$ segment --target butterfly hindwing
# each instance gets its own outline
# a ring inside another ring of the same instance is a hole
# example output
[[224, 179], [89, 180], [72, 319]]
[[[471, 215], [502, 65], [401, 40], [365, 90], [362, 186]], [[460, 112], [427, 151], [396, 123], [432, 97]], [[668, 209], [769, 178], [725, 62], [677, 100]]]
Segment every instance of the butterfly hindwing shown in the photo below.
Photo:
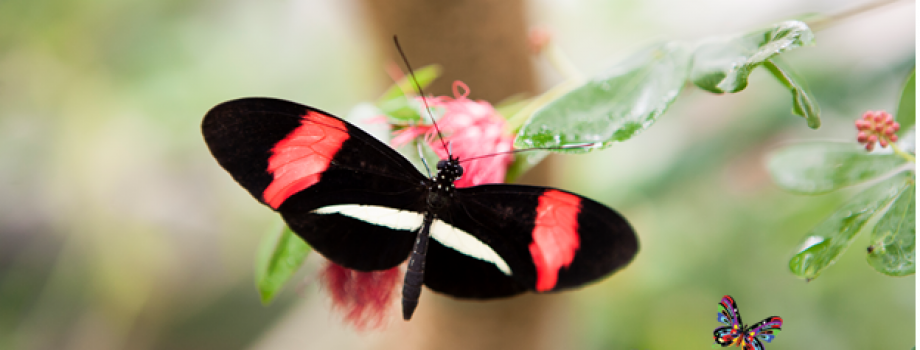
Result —
[[[379, 270], [393, 267], [404, 261], [410, 250], [420, 221], [414, 222], [425, 210], [425, 177], [397, 152], [360, 129], [330, 114], [289, 101], [266, 98], [246, 98], [223, 103], [211, 109], [204, 118], [202, 129], [206, 143], [221, 166], [257, 199], [281, 213], [288, 225], [315, 249], [331, 260], [346, 267], [359, 270]], [[378, 221], [394, 222], [383, 213], [360, 208], [368, 205], [396, 209], [403, 214], [396, 217], [398, 226], [382, 225]], [[351, 216], [332, 211], [322, 212], [324, 207], [351, 206]]]
[[716, 343], [724, 347], [734, 344], [742, 336], [743, 326], [741, 316], [736, 303], [731, 296], [725, 295], [720, 301], [719, 306], [718, 321], [726, 326], [717, 328], [714, 332], [714, 338]]
[[714, 334], [715, 343], [724, 347], [731, 346], [737, 338], [737, 330], [736, 330], [729, 326], [723, 326], [715, 329]]
[[[725, 295], [720, 302], [720, 314], [726, 317], [719, 320], [727, 325], [732, 327], [737, 326], [740, 328], [743, 324], [741, 316], [736, 303], [734, 299], [730, 295]], [[727, 318], [727, 323], [725, 322]]]
[[[587, 198], [563, 191], [545, 187], [499, 184], [491, 184], [458, 189], [455, 204], [439, 215], [439, 219], [482, 242], [497, 254], [500, 260], [496, 263], [482, 263], [488, 260], [474, 258], [462, 249], [450, 249], [438, 235], [437, 229], [432, 230], [433, 240], [441, 244], [431, 246], [428, 257], [425, 284], [432, 289], [459, 297], [484, 298], [508, 296], [528, 290], [540, 292], [558, 291], [583, 285], [612, 273], [629, 262], [638, 251], [638, 242], [632, 229], [620, 215], [607, 207]], [[501, 264], [505, 264], [510, 271], [503, 271]], [[476, 283], [485, 278], [490, 283]]]

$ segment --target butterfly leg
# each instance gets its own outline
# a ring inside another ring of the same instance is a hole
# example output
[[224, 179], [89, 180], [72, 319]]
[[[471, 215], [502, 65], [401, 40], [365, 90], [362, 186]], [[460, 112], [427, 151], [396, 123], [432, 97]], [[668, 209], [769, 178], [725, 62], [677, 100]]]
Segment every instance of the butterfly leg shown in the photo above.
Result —
[[402, 305], [404, 320], [409, 320], [417, 307], [424, 279], [425, 262], [430, 232], [430, 228], [434, 219], [434, 215], [429, 213], [424, 216], [423, 224], [418, 234], [411, 253], [407, 270], [404, 280]]

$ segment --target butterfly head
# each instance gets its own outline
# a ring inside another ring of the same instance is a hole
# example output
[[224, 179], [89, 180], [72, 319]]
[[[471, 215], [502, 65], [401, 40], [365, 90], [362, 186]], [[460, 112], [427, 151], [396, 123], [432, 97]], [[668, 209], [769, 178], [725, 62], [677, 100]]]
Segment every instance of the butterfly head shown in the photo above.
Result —
[[428, 202], [431, 207], [438, 208], [445, 206], [449, 198], [453, 197], [455, 186], [454, 182], [463, 175], [463, 167], [459, 164], [459, 160], [453, 156], [449, 156], [447, 160], [440, 160], [437, 164], [437, 174], [433, 180], [429, 185], [429, 189]]
[[459, 164], [459, 160], [453, 156], [449, 156], [447, 160], [440, 160], [437, 164], [437, 182], [448, 182], [452, 184], [453, 182], [462, 177], [464, 171], [463, 167]]

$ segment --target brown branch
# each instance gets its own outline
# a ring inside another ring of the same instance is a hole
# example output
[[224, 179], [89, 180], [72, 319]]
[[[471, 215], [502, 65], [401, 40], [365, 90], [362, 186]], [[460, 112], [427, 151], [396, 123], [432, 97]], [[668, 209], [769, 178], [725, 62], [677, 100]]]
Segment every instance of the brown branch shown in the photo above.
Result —
[[816, 31], [836, 25], [852, 17], [889, 5], [899, 2], [904, 0], [878, 0], [880, 1], [869, 2], [853, 8], [842, 11], [838, 13], [820, 17], [806, 22], [812, 30]]

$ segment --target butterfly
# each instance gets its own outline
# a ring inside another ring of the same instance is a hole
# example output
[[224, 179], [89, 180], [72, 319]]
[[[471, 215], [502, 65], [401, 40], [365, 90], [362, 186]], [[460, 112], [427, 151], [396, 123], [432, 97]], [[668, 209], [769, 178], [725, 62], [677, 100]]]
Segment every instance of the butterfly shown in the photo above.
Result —
[[625, 218], [610, 208], [586, 197], [555, 188], [506, 184], [488, 184], [457, 189], [453, 183], [463, 175], [462, 161], [451, 155], [437, 163], [437, 175], [426, 177], [398, 152], [352, 124], [321, 110], [284, 100], [268, 98], [245, 98], [222, 103], [208, 111], [202, 122], [202, 134], [214, 158], [252, 197], [279, 213], [289, 227], [325, 258], [352, 270], [369, 271], [390, 269], [409, 259], [403, 287], [403, 318], [409, 320], [417, 305], [422, 286], [461, 299], [489, 299], [507, 297], [528, 291], [543, 293], [572, 289], [602, 278], [627, 265], [638, 251], [638, 238]]
[[714, 335], [715, 345], [720, 345], [726, 347], [734, 345], [742, 347], [745, 350], [764, 350], [763, 340], [768, 343], [774, 339], [781, 329], [782, 323], [782, 318], [778, 316], [771, 316], [753, 325], [746, 327], [742, 322], [741, 316], [734, 300], [731, 296], [726, 295], [721, 299], [718, 317], [718, 321], [726, 325], [714, 330]]

